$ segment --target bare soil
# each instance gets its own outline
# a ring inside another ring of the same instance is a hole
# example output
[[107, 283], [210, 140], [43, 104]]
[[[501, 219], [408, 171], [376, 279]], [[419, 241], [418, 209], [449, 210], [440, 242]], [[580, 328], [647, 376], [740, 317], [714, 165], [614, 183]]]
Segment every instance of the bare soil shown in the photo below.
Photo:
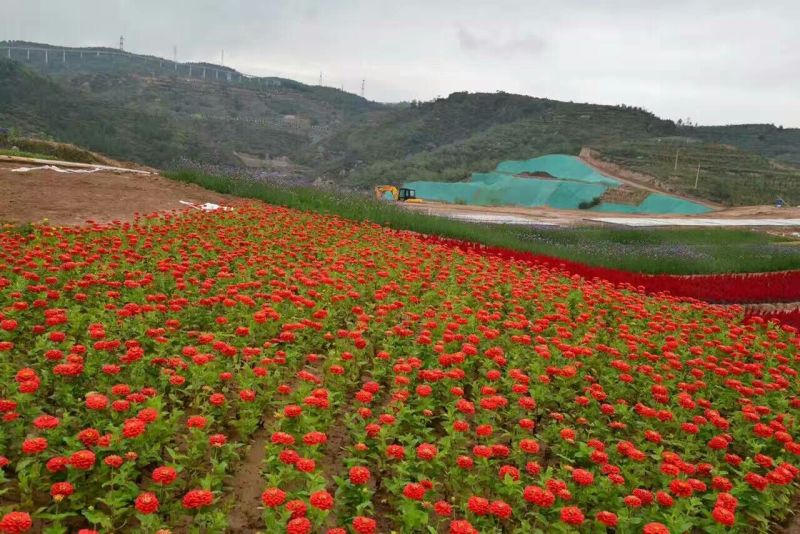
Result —
[[553, 224], [561, 226], [594, 225], [600, 224], [589, 219], [600, 217], [631, 218], [645, 217], [649, 219], [753, 219], [762, 218], [769, 219], [782, 218], [789, 219], [800, 218], [800, 208], [766, 206], [751, 206], [722, 209], [698, 215], [645, 215], [589, 211], [585, 210], [563, 210], [546, 207], [492, 206], [480, 206], [457, 204], [451, 204], [425, 200], [420, 204], [399, 203], [402, 207], [433, 215], [447, 216], [452, 215], [512, 215], [527, 219], [532, 223]]
[[199, 204], [207, 202], [223, 205], [229, 205], [236, 202], [235, 198], [209, 191], [194, 185], [177, 182], [160, 176], [108, 171], [81, 174], [61, 173], [49, 170], [38, 170], [22, 173], [10, 172], [14, 168], [33, 165], [22, 165], [18, 163], [0, 163], [0, 223], [33, 223], [45, 221], [57, 225], [77, 225], [90, 220], [98, 222], [123, 221], [132, 220], [135, 215], [163, 211], [187, 209], [178, 201], [183, 200]]
[[230, 532], [255, 533], [262, 530], [263, 524], [261, 517], [262, 506], [261, 495], [264, 489], [264, 482], [261, 473], [265, 456], [265, 448], [269, 441], [271, 434], [271, 429], [262, 425], [252, 437], [247, 454], [239, 465], [233, 477], [227, 484], [234, 499], [235, 505], [228, 517]]

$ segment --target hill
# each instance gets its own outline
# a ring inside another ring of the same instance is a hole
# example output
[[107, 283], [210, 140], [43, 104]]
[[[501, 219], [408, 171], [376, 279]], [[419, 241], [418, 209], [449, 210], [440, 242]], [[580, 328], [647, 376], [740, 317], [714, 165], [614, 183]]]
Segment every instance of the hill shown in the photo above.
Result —
[[[14, 42], [10, 61], [6, 52], [2, 61], [3, 102], [0, 106], [0, 120], [26, 134], [46, 134], [116, 156], [162, 166], [181, 158], [213, 163], [239, 163], [233, 152], [252, 153], [264, 158], [293, 157], [336, 129], [357, 119], [362, 114], [384, 106], [333, 88], [310, 86], [286, 79], [248, 77], [232, 69], [211, 64], [170, 62], [162, 59], [101, 48], [64, 48], [32, 43]], [[133, 131], [105, 131], [97, 138], [87, 134], [87, 123], [97, 119], [101, 114], [107, 123], [116, 125], [134, 123]], [[136, 149], [139, 137], [148, 138], [151, 131], [159, 149], [151, 152]], [[61, 102], [78, 111], [67, 120], [54, 120], [52, 115], [61, 114]], [[171, 132], [173, 138], [166, 143], [162, 131]]]
[[[201, 164], [255, 165], [281, 173], [288, 163], [310, 178], [323, 177], [350, 188], [366, 188], [378, 183], [399, 183], [415, 180], [459, 181], [478, 171], [489, 171], [504, 159], [526, 159], [550, 153], [579, 154], [583, 148], [591, 148], [606, 161], [647, 175], [667, 189], [728, 205], [772, 202], [778, 196], [800, 205], [800, 130], [763, 125], [740, 125], [712, 127], [678, 125], [637, 107], [566, 102], [505, 93], [457, 93], [430, 102], [390, 105], [376, 103], [331, 87], [311, 86], [287, 79], [251, 77], [230, 68], [209, 63], [182, 63], [105, 48], [67, 48], [20, 42], [0, 44], [0, 121], [0, 125], [77, 144], [116, 157], [164, 167], [186, 158]], [[694, 185], [698, 163], [702, 169], [697, 189]], [[674, 166], [675, 152], [680, 152], [678, 166]]]

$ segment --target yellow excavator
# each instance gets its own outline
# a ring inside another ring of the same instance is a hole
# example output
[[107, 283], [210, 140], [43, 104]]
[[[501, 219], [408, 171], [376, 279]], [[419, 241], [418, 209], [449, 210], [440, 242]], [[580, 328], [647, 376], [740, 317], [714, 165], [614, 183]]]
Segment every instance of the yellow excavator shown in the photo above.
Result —
[[416, 198], [416, 193], [414, 189], [404, 188], [402, 187], [398, 189], [397, 187], [390, 185], [381, 185], [375, 187], [375, 195], [377, 199], [382, 200], [386, 198], [386, 193], [390, 193], [393, 201], [396, 201], [412, 203], [423, 203], [421, 199]]

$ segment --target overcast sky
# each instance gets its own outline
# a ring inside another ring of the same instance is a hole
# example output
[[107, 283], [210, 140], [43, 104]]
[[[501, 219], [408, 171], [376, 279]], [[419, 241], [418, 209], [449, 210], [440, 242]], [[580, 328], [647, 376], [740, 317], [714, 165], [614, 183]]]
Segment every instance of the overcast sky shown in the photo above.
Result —
[[324, 84], [359, 93], [362, 78], [366, 78], [366, 97], [378, 101], [426, 100], [456, 91], [504, 91], [578, 102], [637, 105], [670, 119], [687, 118], [705, 124], [758, 122], [800, 127], [800, 0], [497, 0], [491, 1], [443, 0], [0, 0], [0, 39], [17, 39], [73, 46], [116, 45], [121, 34], [125, 36], [127, 50], [169, 57], [177, 45], [179, 61], [218, 61], [224, 48], [226, 64], [249, 74], [280, 76], [317, 84], [322, 70]]

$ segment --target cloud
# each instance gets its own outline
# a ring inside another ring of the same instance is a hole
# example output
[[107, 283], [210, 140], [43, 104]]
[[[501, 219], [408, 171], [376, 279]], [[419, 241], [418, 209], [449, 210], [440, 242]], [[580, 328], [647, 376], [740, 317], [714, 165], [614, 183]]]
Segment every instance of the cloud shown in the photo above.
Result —
[[458, 44], [461, 50], [470, 54], [491, 56], [500, 58], [517, 55], [539, 55], [546, 49], [546, 42], [541, 37], [531, 34], [521, 38], [509, 39], [501, 37], [483, 37], [471, 32], [460, 25], [457, 29]]

